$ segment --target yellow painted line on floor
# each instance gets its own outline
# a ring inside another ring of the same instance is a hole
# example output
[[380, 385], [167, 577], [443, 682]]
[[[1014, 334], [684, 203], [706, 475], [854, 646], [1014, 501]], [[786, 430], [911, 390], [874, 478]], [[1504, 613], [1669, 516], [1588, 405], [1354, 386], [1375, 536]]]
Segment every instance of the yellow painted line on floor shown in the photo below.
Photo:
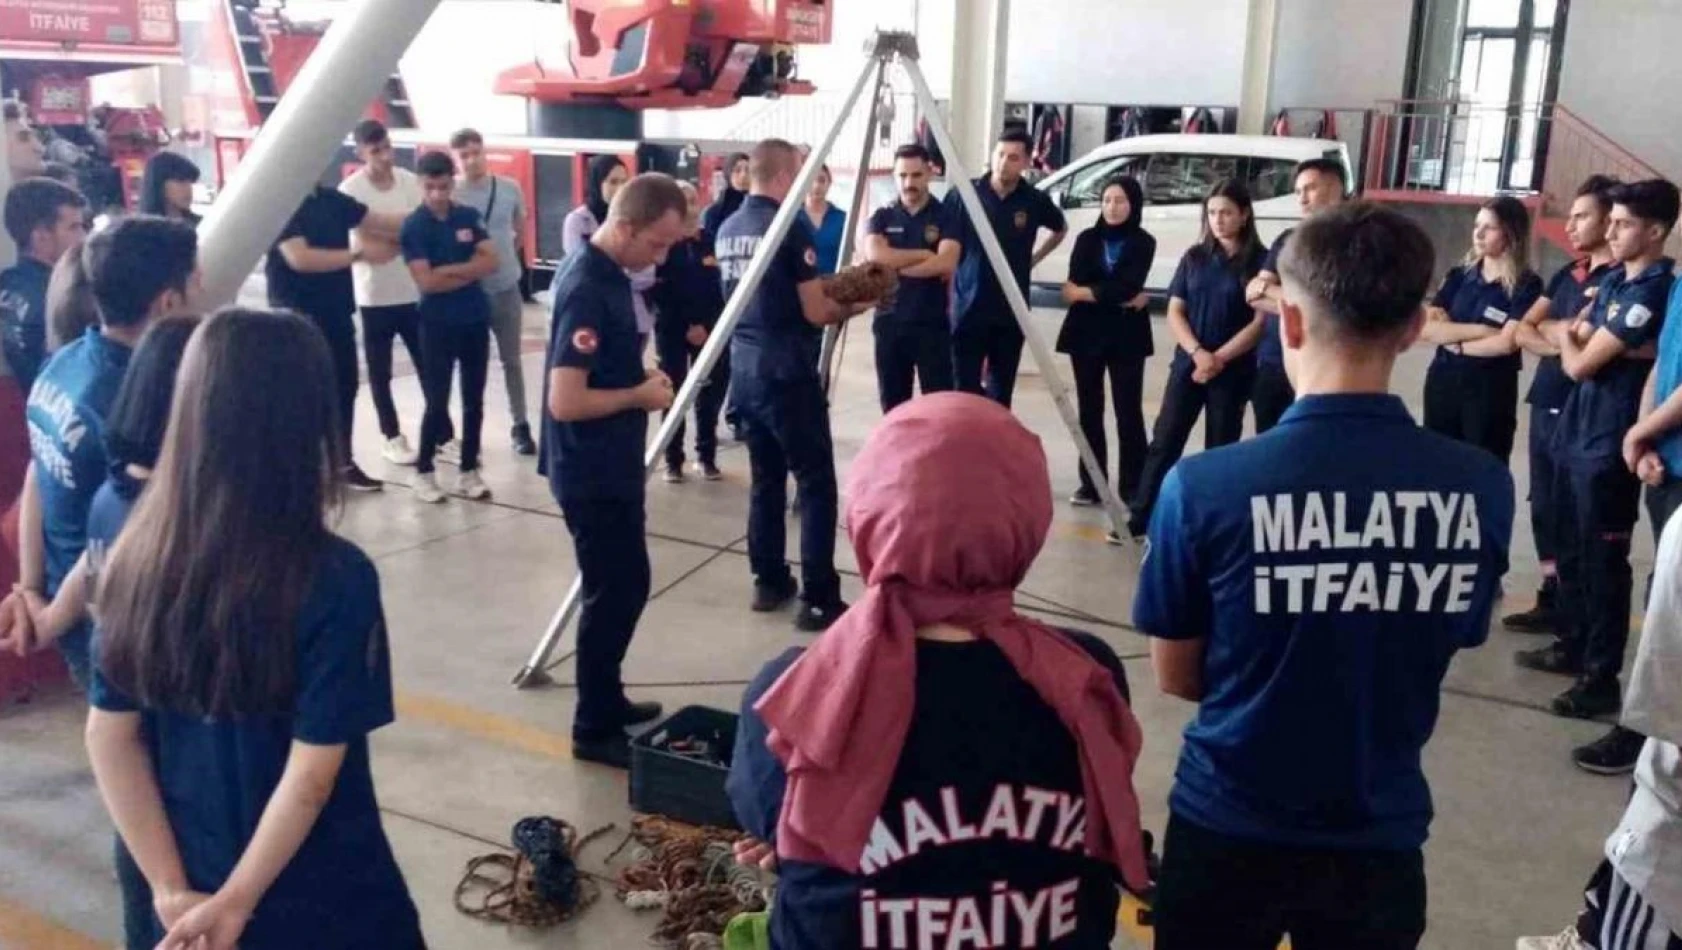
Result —
[[544, 730], [513, 718], [485, 712], [443, 699], [400, 691], [396, 696], [396, 707], [399, 717], [443, 727], [494, 743], [549, 758], [572, 759], [572, 746], [569, 736]]
[[28, 950], [109, 950], [110, 944], [102, 942], [41, 915], [30, 909], [0, 897], [0, 947]]

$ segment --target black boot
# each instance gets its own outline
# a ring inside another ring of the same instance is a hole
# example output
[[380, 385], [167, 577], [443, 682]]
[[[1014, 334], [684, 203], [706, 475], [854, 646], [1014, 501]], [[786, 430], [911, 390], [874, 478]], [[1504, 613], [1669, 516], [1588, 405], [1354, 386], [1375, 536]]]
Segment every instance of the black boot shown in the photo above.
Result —
[[1502, 627], [1513, 632], [1535, 634], [1548, 634], [1557, 632], [1558, 617], [1557, 606], [1558, 578], [1548, 577], [1538, 592], [1535, 606], [1525, 612], [1508, 615], [1502, 618]]

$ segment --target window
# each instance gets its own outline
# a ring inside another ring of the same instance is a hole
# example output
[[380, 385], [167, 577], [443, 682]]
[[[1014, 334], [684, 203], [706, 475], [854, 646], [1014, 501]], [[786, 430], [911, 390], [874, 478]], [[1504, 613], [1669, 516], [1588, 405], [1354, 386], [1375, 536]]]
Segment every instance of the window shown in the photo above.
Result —
[[[1470, 28], [1514, 29], [1518, 26], [1520, 14], [1521, 0], [1471, 0], [1467, 12], [1466, 26]], [[1549, 0], [1544, 0], [1545, 5]]]
[[1100, 160], [1073, 172], [1070, 177], [1062, 206], [1071, 209], [1100, 207], [1103, 188], [1114, 178], [1126, 174], [1138, 175], [1143, 168], [1146, 160], [1145, 156], [1129, 155]]
[[1171, 153], [1160, 153], [1151, 158], [1144, 184], [1147, 205], [1169, 205], [1200, 204], [1215, 185], [1223, 181], [1240, 175], [1240, 159], [1235, 156]]
[[1252, 157], [1249, 161], [1248, 187], [1253, 201], [1259, 202], [1294, 194], [1295, 161], [1288, 159]]

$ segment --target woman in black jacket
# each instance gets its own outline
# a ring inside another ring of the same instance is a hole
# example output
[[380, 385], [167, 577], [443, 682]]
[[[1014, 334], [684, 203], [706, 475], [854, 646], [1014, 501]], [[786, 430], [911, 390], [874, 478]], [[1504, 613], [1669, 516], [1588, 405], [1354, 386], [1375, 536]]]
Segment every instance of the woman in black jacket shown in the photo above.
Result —
[[140, 213], [178, 219], [196, 228], [201, 217], [192, 211], [193, 187], [200, 179], [200, 170], [191, 160], [177, 153], [166, 151], [160, 151], [151, 156], [145, 164], [138, 209]]
[[[1145, 361], [1153, 352], [1152, 334], [1144, 287], [1156, 250], [1156, 240], [1140, 226], [1144, 200], [1140, 184], [1128, 175], [1106, 183], [1101, 193], [1102, 214], [1098, 223], [1077, 236], [1061, 297], [1070, 307], [1057, 341], [1057, 351], [1070, 355], [1082, 430], [1107, 477], [1109, 470], [1105, 431], [1104, 384], [1107, 373], [1115, 410], [1118, 447], [1118, 495], [1129, 500], [1138, 486], [1148, 444], [1141, 403]], [[1075, 506], [1097, 505], [1101, 499], [1084, 465], [1079, 467], [1080, 487], [1069, 500]]]

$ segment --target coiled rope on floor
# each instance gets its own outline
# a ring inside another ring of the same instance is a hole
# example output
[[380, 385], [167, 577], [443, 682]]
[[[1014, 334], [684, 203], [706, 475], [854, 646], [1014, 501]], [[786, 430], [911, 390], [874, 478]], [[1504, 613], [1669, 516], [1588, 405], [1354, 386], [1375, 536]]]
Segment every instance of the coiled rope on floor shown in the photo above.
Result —
[[662, 918], [653, 935], [653, 941], [664, 946], [693, 947], [716, 946], [705, 938], [718, 938], [737, 915], [762, 911], [768, 906], [769, 894], [757, 870], [736, 863], [732, 846], [744, 836], [740, 832], [686, 825], [656, 816], [635, 816], [630, 834], [615, 855], [635, 841], [631, 864], [620, 871], [616, 880], [616, 894], [631, 910], [662, 909]]
[[599, 886], [579, 871], [575, 860], [580, 849], [616, 827], [609, 824], [580, 839], [576, 828], [562, 819], [536, 815], [516, 822], [511, 835], [514, 853], [497, 853], [471, 858], [454, 894], [455, 907], [463, 914], [483, 920], [545, 929], [577, 916], [599, 897]]

